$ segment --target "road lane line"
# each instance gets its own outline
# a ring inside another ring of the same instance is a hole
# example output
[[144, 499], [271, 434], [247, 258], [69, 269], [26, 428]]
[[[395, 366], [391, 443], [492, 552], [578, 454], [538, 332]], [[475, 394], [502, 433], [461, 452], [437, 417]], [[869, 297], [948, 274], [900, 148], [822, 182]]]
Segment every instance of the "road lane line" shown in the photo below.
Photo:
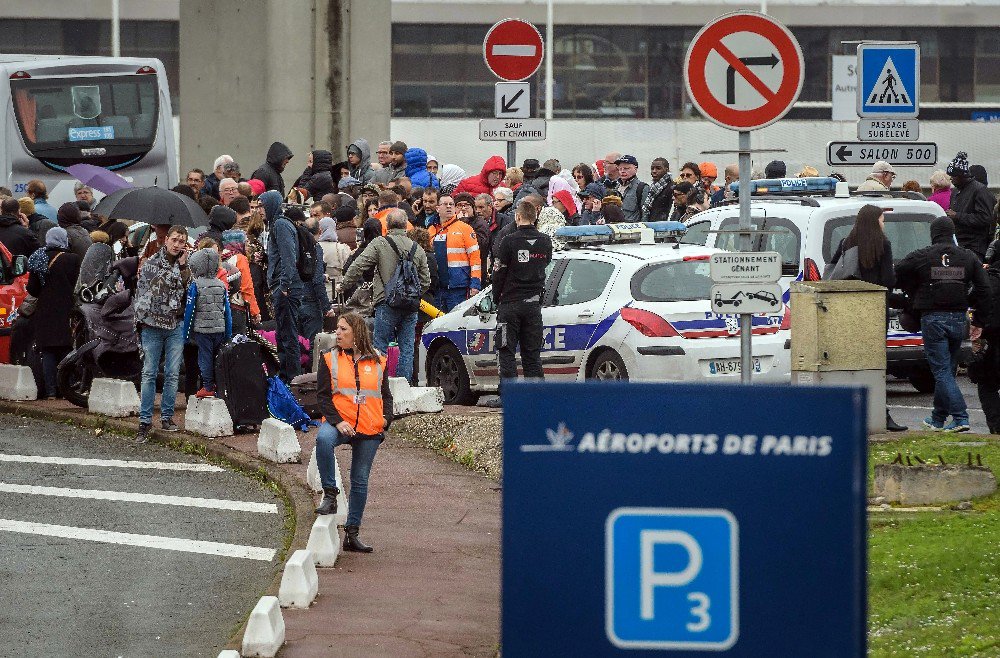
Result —
[[[920, 410], [933, 410], [933, 406], [915, 406], [901, 405], [889, 404], [888, 406], [891, 408], [903, 409]], [[983, 410], [978, 408], [967, 408], [967, 411], [972, 412], [983, 412]]]
[[220, 499], [214, 499], [112, 491], [24, 485], [0, 482], [0, 493], [24, 494], [89, 499], [158, 504], [253, 512], [277, 514], [279, 509], [276, 504]]
[[104, 530], [56, 525], [23, 521], [0, 519], [0, 531], [55, 537], [112, 544], [117, 544], [203, 554], [250, 559], [264, 561], [271, 561], [277, 553], [274, 549], [206, 541], [116, 532]]
[[221, 472], [226, 469], [215, 465], [194, 463], [153, 462], [139, 461], [60, 457], [11, 454], [0, 453], [0, 462], [32, 463], [81, 466], [94, 466], [148, 469], [205, 472]]

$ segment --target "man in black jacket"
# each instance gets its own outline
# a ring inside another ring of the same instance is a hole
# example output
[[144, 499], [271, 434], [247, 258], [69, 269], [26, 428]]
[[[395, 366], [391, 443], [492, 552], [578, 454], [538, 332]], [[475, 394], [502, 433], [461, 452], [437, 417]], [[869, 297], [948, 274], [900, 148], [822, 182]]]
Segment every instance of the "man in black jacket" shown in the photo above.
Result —
[[[920, 312], [925, 356], [935, 379], [934, 407], [931, 416], [924, 420], [923, 426], [934, 431], [961, 432], [970, 430], [967, 407], [954, 376], [963, 339], [966, 333], [966, 314], [970, 300], [967, 292], [970, 282], [972, 286], [971, 301], [976, 311], [976, 322], [981, 325], [987, 322], [991, 311], [988, 282], [981, 261], [970, 251], [955, 244], [955, 224], [950, 218], [937, 218], [931, 224], [932, 245], [912, 252], [896, 266], [896, 285], [911, 297], [914, 310]], [[952, 422], [944, 424], [950, 414]]]
[[973, 251], [980, 260], [984, 259], [986, 251], [994, 237], [996, 226], [993, 210], [996, 200], [985, 185], [974, 179], [970, 174], [970, 167], [966, 152], [959, 152], [956, 157], [948, 166], [946, 172], [951, 178], [954, 185], [949, 209], [945, 212], [954, 222], [956, 229], [956, 235], [959, 245]]
[[531, 202], [521, 201], [516, 208], [516, 229], [504, 238], [499, 247], [493, 279], [492, 295], [498, 307], [499, 372], [501, 380], [517, 378], [516, 349], [520, 346], [524, 378], [544, 378], [540, 355], [543, 339], [543, 326], [541, 308], [547, 267], [552, 257], [552, 244], [550, 238], [536, 229], [537, 210]]
[[0, 241], [13, 256], [23, 255], [28, 257], [41, 246], [36, 236], [26, 227], [27, 219], [22, 223], [19, 202], [12, 198], [5, 198], [0, 206]]
[[269, 147], [265, 162], [254, 171], [251, 178], [261, 180], [265, 185], [265, 191], [274, 190], [278, 191], [284, 200], [285, 194], [285, 186], [281, 174], [293, 156], [291, 150], [284, 144], [280, 142], [274, 142]]

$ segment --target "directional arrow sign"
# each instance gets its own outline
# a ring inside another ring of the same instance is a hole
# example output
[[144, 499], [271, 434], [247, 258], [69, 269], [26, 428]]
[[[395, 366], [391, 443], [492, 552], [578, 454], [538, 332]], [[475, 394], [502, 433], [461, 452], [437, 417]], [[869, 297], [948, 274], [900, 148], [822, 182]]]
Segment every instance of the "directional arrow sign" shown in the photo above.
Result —
[[529, 118], [531, 113], [530, 92], [530, 83], [524, 82], [502, 82], [495, 85], [495, 116], [500, 119], [513, 118]]
[[[780, 61], [776, 54], [772, 54], [768, 57], [742, 57], [738, 60], [747, 66], [768, 66], [773, 69]], [[735, 95], [736, 70], [731, 64], [727, 70], [727, 105], [732, 105], [736, 104]]]
[[934, 166], [938, 159], [937, 143], [860, 142], [829, 142], [827, 148], [827, 163], [832, 166], [871, 166], [878, 161], [886, 161], [893, 165], [908, 166]]

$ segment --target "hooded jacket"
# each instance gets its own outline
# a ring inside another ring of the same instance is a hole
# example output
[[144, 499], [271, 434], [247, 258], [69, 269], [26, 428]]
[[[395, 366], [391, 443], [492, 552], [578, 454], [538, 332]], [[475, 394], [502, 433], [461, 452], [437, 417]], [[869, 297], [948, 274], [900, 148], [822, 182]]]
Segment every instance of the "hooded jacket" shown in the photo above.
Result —
[[215, 334], [224, 333], [227, 339], [232, 336], [232, 318], [227, 289], [217, 276], [220, 265], [219, 253], [213, 248], [203, 248], [190, 255], [189, 262], [192, 280], [188, 288], [187, 301], [185, 310], [183, 334], [186, 340], [192, 331], [202, 334]]
[[284, 144], [280, 142], [274, 142], [269, 147], [265, 163], [259, 166], [249, 178], [261, 180], [265, 185], [265, 190], [277, 190], [283, 199], [285, 194], [285, 187], [280, 168], [282, 161], [293, 156], [292, 151]]
[[0, 219], [0, 242], [5, 246], [12, 256], [23, 255], [27, 258], [41, 246], [35, 234], [21, 224], [17, 217], [2, 215]]
[[232, 229], [236, 222], [236, 212], [221, 204], [213, 207], [209, 214], [209, 220], [210, 228], [203, 233], [201, 237], [209, 237], [216, 241], [221, 247], [223, 243], [223, 233], [228, 230]]
[[[506, 164], [504, 158], [495, 154], [489, 158], [484, 164], [480, 173], [463, 179], [458, 185], [454, 191], [456, 193], [466, 192], [475, 195], [484, 193], [492, 195], [493, 191], [502, 181], [503, 174], [506, 172]], [[488, 180], [489, 172], [498, 171], [501, 173], [501, 181], [495, 186], [490, 185]]]
[[360, 158], [360, 164], [356, 167], [349, 166], [349, 171], [351, 176], [361, 181], [362, 185], [366, 185], [370, 183], [375, 176], [375, 172], [372, 168], [370, 162], [371, 160], [370, 147], [366, 139], [360, 138], [347, 147], [347, 154], [356, 153]]
[[410, 180], [413, 187], [429, 188], [440, 189], [440, 183], [435, 175], [430, 172], [427, 168], [428, 156], [424, 149], [414, 147], [407, 150], [405, 155], [406, 163], [406, 175]]
[[333, 177], [333, 156], [331, 152], [326, 150], [312, 150], [313, 163], [311, 167], [306, 167], [293, 186], [307, 189], [309, 199], [319, 200], [326, 194], [337, 192]]
[[69, 238], [69, 250], [83, 259], [92, 243], [89, 232], [80, 223], [81, 219], [79, 209], [75, 203], [67, 202], [60, 206], [57, 216], [58, 225], [66, 230]]
[[440, 167], [439, 172], [439, 178], [441, 186], [441, 194], [449, 194], [453, 192], [465, 176], [465, 171], [457, 165], [451, 164], [445, 164]]
[[269, 290], [273, 293], [279, 292], [292, 294], [301, 293], [303, 283], [298, 272], [297, 265], [299, 248], [296, 228], [291, 221], [280, 212], [281, 196], [274, 191], [268, 191], [260, 197], [264, 208], [268, 232], [266, 251], [267, 255], [267, 280]]
[[951, 194], [950, 207], [956, 214], [954, 220], [956, 237], [960, 245], [974, 252], [980, 259], [984, 258], [987, 249], [995, 234], [996, 224], [993, 214], [993, 210], [996, 200], [985, 185], [975, 180], [971, 180], [962, 188], [954, 187]]
[[[982, 264], [976, 255], [969, 250], [954, 244], [955, 223], [947, 217], [939, 217], [932, 221], [930, 229], [933, 244], [908, 254], [896, 267], [896, 285], [911, 297], [913, 309], [927, 313], [936, 311], [953, 312], [965, 312], [970, 305], [976, 308], [978, 316], [985, 320], [990, 315], [989, 300], [989, 286]], [[972, 286], [971, 300], [966, 291], [971, 282]]]

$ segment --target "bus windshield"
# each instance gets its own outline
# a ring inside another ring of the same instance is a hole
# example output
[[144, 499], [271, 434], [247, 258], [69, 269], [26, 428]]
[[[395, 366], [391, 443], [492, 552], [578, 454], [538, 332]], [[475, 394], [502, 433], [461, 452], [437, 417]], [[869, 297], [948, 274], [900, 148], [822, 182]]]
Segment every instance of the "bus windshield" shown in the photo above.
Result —
[[156, 75], [130, 75], [56, 78], [14, 79], [10, 81], [17, 123], [25, 144], [32, 155], [50, 160], [58, 159], [87, 160], [91, 157], [98, 158], [144, 154], [154, 142], [158, 123], [158, 84]]

